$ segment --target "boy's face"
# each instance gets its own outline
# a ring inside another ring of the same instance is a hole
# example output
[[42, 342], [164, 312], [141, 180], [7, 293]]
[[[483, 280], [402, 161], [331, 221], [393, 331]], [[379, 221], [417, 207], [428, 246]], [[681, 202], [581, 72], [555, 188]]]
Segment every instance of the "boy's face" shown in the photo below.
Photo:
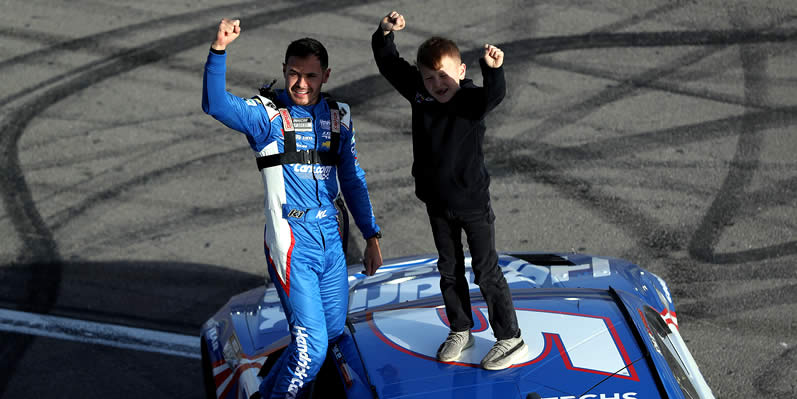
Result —
[[312, 55], [305, 57], [290, 56], [287, 60], [287, 63], [282, 65], [285, 79], [285, 86], [292, 101], [297, 105], [312, 105], [318, 102], [321, 91], [322, 84], [327, 82], [330, 73], [330, 69], [323, 70], [320, 61], [317, 56]]
[[445, 103], [449, 101], [460, 88], [460, 80], [464, 79], [466, 70], [466, 65], [456, 58], [452, 58], [451, 56], [445, 55], [441, 60], [439, 69], [435, 70], [422, 65], [419, 68], [425, 88], [438, 102]]

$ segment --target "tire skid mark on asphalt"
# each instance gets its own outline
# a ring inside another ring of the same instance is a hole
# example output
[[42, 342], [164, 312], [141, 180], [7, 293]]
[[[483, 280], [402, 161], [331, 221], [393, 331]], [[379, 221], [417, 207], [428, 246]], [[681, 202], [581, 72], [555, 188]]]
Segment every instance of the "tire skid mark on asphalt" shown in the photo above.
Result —
[[[207, 32], [212, 31], [212, 27], [205, 27], [161, 39], [157, 45], [143, 47], [124, 51], [107, 59], [99, 64], [90, 64], [64, 74], [70, 77], [67, 82], [53, 87], [19, 107], [23, 111], [7, 119], [0, 127], [2, 133], [0, 147], [3, 151], [0, 161], [7, 166], [0, 175], [4, 181], [15, 183], [15, 190], [3, 190], [8, 215], [17, 215], [36, 214], [39, 221], [37, 230], [47, 230], [36, 211], [20, 169], [17, 153], [17, 142], [30, 121], [50, 105], [90, 86], [104, 80], [136, 68], [156, 62], [183, 50], [189, 49], [207, 41]], [[274, 20], [283, 20], [306, 15], [304, 4], [284, 10], [263, 12], [250, 15], [246, 18], [250, 26], [265, 25]], [[89, 38], [84, 40], [76, 40], [56, 47], [63, 50], [80, 48], [95, 40], [108, 40], [104, 39]], [[337, 8], [349, 2], [326, 2], [326, 7], [316, 8], [316, 12]], [[112, 32], [119, 35], [130, 34], [133, 29], [125, 28]], [[228, 6], [213, 9], [215, 14], [223, 10], [232, 10], [237, 8]], [[174, 16], [155, 21], [156, 25], [166, 20], [184, 18], [184, 16]], [[42, 57], [48, 56], [49, 50], [42, 50], [33, 53]], [[137, 24], [134, 29], [144, 29], [154, 23]], [[14, 224], [18, 229], [29, 224], [22, 220]], [[146, 176], [140, 176], [136, 180], [146, 182]], [[22, 202], [16, 199], [20, 196], [27, 197]], [[257, 2], [247, 2], [241, 4], [252, 4]], [[157, 176], [164, 172], [155, 172]], [[210, 13], [206, 10], [201, 13]]]
[[[622, 47], [697, 46], [718, 46], [712, 49], [702, 49], [687, 54], [668, 66], [658, 67], [634, 77], [623, 79], [620, 86], [612, 88], [576, 106], [577, 117], [549, 122], [550, 130], [560, 129], [607, 104], [621, 99], [643, 87], [660, 88], [688, 95], [695, 94], [655, 82], [664, 76], [675, 73], [685, 66], [696, 63], [733, 45], [792, 42], [797, 40], [797, 29], [738, 29], [736, 30], [657, 32], [606, 33], [596, 32], [583, 35], [521, 40], [497, 45], [516, 58], [534, 59], [536, 55], [576, 49]], [[531, 173], [543, 182], [566, 191], [574, 198], [584, 202], [615, 225], [632, 229], [632, 236], [640, 237], [639, 246], [652, 250], [647, 256], [660, 256], [663, 250], [677, 250], [685, 246], [688, 233], [660, 227], [656, 221], [635, 210], [633, 206], [610, 195], [585, 194], [591, 186], [590, 182], [560, 174], [573, 167], [557, 157], [538, 151], [548, 163], [520, 155], [509, 157], [505, 156], [528, 146], [527, 137], [538, 138], [539, 127], [518, 135], [524, 137], [523, 142], [510, 144], [513, 140], [493, 138], [485, 151], [490, 166], [517, 165], [530, 160], [533, 170], [542, 169]], [[728, 102], [765, 108], [759, 112], [712, 121], [590, 143], [575, 149], [548, 148], [557, 155], [564, 155], [572, 161], [584, 161], [583, 155], [595, 160], [608, 159], [607, 153], [626, 154], [630, 151], [648, 150], [652, 147], [671, 147], [678, 142], [685, 143], [735, 135], [734, 130], [740, 121], [756, 124], [759, 129], [791, 126], [797, 116], [797, 107], [768, 107], [760, 98], [730, 99], [725, 96], [699, 93], [698, 97], [720, 102]], [[794, 254], [797, 241], [738, 253], [739, 260], [771, 251], [778, 257]], [[481, 49], [463, 53], [463, 60], [479, 57]], [[364, 98], [355, 94], [347, 98]], [[559, 114], [571, 115], [569, 110]], [[496, 154], [501, 154], [500, 159], [494, 159]], [[381, 92], [377, 84], [377, 96]]]
[[[595, 112], [602, 107], [637, 93], [640, 88], [648, 88], [654, 82], [677, 72], [686, 66], [692, 65], [730, 46], [745, 43], [765, 43], [797, 40], [797, 29], [776, 34], [767, 34], [760, 32], [686, 32], [621, 33], [600, 34], [601, 39], [593, 39], [600, 45], [594, 48], [611, 47], [647, 47], [701, 45], [717, 45], [717, 48], [700, 49], [681, 56], [666, 65], [655, 67], [640, 74], [628, 77], [615, 76], [615, 79], [621, 79], [619, 84], [602, 91], [579, 103], [571, 105], [567, 110], [558, 112], [535, 127], [532, 132], [525, 132], [521, 135], [529, 141], [537, 141]], [[511, 52], [515, 56], [545, 65], [574, 70], [579, 67], [559, 61], [537, 60], [537, 55], [555, 52], [539, 39], [529, 39], [502, 45], [506, 52]], [[589, 48], [590, 34], [580, 37], [560, 38], [554, 41], [565, 47], [571, 46], [580, 49]], [[713, 96], [704, 94], [700, 97], [720, 102], [724, 100], [723, 96]], [[646, 38], [638, 41], [634, 35], [640, 35]], [[668, 89], [667, 85], [658, 85], [663, 89]], [[725, 42], [720, 42], [720, 38], [725, 38]]]
[[[544, 178], [545, 179], [549, 179], [551, 184], [555, 186], [559, 186], [558, 177], [555, 173], [551, 174], [549, 171]], [[156, 59], [152, 60], [147, 59], [149, 58], [143, 58], [138, 61], [143, 61], [139, 66], [147, 63], [147, 61], [152, 62], [157, 59], [157, 57], [153, 57]], [[617, 225], [623, 226], [627, 224], [632, 220], [630, 219], [622, 219], [624, 220], [620, 220], [621, 224]], [[601, 213], [605, 213], [607, 209], [603, 209], [603, 207], [598, 207], [599, 212]], [[550, 167], [550, 169], [554, 171], [559, 171], [558, 167]], [[578, 192], [575, 192], [576, 196], [573, 198], [581, 198], [581, 197]], [[15, 144], [19, 137], [15, 137], [17, 138], [13, 139], [13, 144]], [[1, 147], [4, 151], [8, 149], [8, 147]], [[20, 133], [23, 128], [25, 127], [23, 126], [20, 127]], [[29, 200], [28, 204], [33, 204], [33, 202]], [[24, 122], [22, 124], [24, 125], [28, 122]], [[591, 201], [591, 199], [587, 198], [588, 201]], [[3, 129], [4, 133], [7, 129]], [[3, 142], [1, 143], [6, 144], [4, 140]], [[207, 32], [203, 31], [203, 36], [205, 32], [206, 33]], [[167, 55], [163, 55], [164, 58]], [[120, 73], [125, 72], [123, 71], [121, 72], [117, 72]], [[377, 76], [377, 78], [382, 78], [378, 76]], [[16, 157], [16, 154], [14, 154], [14, 157]], [[24, 182], [24, 178], [22, 178], [23, 180], [23, 184]], [[41, 226], [43, 226], [43, 223], [41, 223]], [[204, 41], [204, 35], [203, 37], [202, 41], [203, 39]], [[554, 51], [553, 49], [551, 52]], [[80, 90], [80, 88], [77, 89]], [[5, 177], [7, 176], [2, 176]]]
[[[88, 189], [106, 185], [103, 181], [113, 182], [113, 186], [105, 190], [88, 196], [78, 204], [63, 208], [48, 216], [49, 229], [54, 232], [60, 230], [72, 220], [82, 215], [95, 204], [113, 200], [118, 197], [124, 192], [145, 183], [143, 180], [180, 173], [180, 166], [187, 168], [197, 163], [229, 161], [242, 153], [236, 149], [184, 161], [181, 165], [174, 165], [166, 170], [153, 171], [153, 175], [145, 175], [119, 183], [118, 167], [109, 168], [99, 173], [93, 174], [68, 186], [54, 185], [49, 188], [47, 194], [39, 196], [37, 203], [41, 204], [58, 200], [58, 195], [68, 192], [83, 192], [81, 186], [92, 186]], [[92, 156], [77, 155], [70, 158], [62, 158], [56, 161], [45, 161], [27, 170], [33, 171], [45, 169], [73, 167], [82, 164], [111, 159], [119, 160], [125, 158], [124, 165], [132, 164], [137, 159], [152, 156], [154, 150], [161, 150], [165, 148], [163, 141], [127, 147], [123, 150], [107, 150], [94, 152]], [[169, 141], [167, 145], [172, 146], [187, 141], [197, 139], [201, 134]], [[9, 215], [0, 215], [0, 221], [7, 219]]]
[[[715, 253], [713, 249], [727, 226], [731, 223], [747, 197], [745, 193], [746, 189], [751, 183], [758, 167], [764, 131], [768, 127], [762, 127], [754, 114], [749, 111], [742, 115], [739, 125], [730, 131], [738, 134], [737, 148], [727, 175], [714, 200], [708, 209], [702, 222], [693, 235], [693, 239], [688, 246], [690, 255], [694, 258], [709, 263], [713, 262]], [[748, 46], [741, 46], [740, 53], [743, 73], [744, 95], [753, 102], [759, 102], [765, 97], [768, 89], [767, 82], [763, 81], [768, 55]], [[790, 120], [783, 118], [777, 118], [782, 123], [788, 120], [792, 125], [797, 113], [793, 111], [786, 113]], [[797, 248], [797, 241], [793, 241], [795, 248]], [[772, 255], [779, 256], [779, 252]]]
[[[722, 319], [753, 310], [769, 307], [775, 307], [783, 305], [792, 305], [797, 303], [797, 283], [773, 288], [759, 289], [752, 292], [728, 296], [712, 297], [712, 301], [700, 301], [698, 296], [695, 301], [681, 305], [678, 312], [679, 321], [684, 320], [705, 320]], [[711, 285], [703, 285], [702, 290]]]
[[[121, 182], [117, 182], [117, 177], [113, 171], [107, 171], [102, 174], [108, 176], [107, 180], [115, 183], [100, 191], [93, 193], [74, 205], [63, 208], [50, 217], [50, 226], [53, 231], [61, 230], [72, 220], [81, 216], [93, 207], [103, 202], [116, 200], [125, 192], [150, 183], [154, 180], [169, 177], [184, 172], [187, 168], [201, 164], [209, 164], [222, 163], [230, 160], [230, 156], [240, 154], [241, 149], [234, 149], [216, 153], [207, 154], [180, 162], [146, 173], [138, 175]], [[94, 175], [86, 182], [94, 185], [98, 184], [96, 180], [101, 175]], [[141, 158], [152, 154], [141, 153]], [[73, 189], [79, 184], [75, 184], [69, 189]], [[126, 163], [131, 163], [129, 159]]]
[[[673, 134], [680, 135], [683, 140], [692, 142], [697, 135], [705, 137], [706, 127], [713, 127], [709, 131], [721, 136], [736, 135], [735, 130], [740, 121], [759, 127], [782, 127], [792, 125], [797, 116], [796, 107], [784, 107], [777, 109], [728, 118], [718, 121], [701, 122], [698, 127], [684, 126], [667, 129], [663, 132], [649, 132], [586, 144], [579, 147], [564, 149], [554, 148], [549, 150], [561, 157], [547, 157], [554, 162], [550, 165], [537, 165], [548, 171], [566, 170], [565, 161], [585, 161], [584, 157], [591, 159], [608, 159], [611, 153], [618, 155], [640, 150], [642, 146], [673, 146]], [[631, 79], [618, 87], [609, 89], [544, 122], [534, 129], [518, 134], [524, 138], [514, 145], [506, 145], [507, 138], [494, 140], [505, 154], [529, 147], [521, 144], [535, 142], [556, 130], [572, 124], [605, 105], [623, 98], [636, 91], [636, 85], [644, 85], [676, 71], [685, 65], [697, 62], [719, 49], [707, 49], [688, 54], [668, 66], [655, 68]], [[586, 41], [593, 40], [606, 47], [621, 43], [643, 46], [713, 44], [726, 46], [730, 44], [791, 41], [797, 39], [796, 31], [790, 30], [785, 32], [764, 33], [753, 31], [695, 32], [678, 32], [657, 37], [658, 33], [644, 34], [640, 37], [634, 37], [629, 34], [597, 34], [596, 38], [583, 37]], [[646, 217], [647, 223], [634, 223], [642, 215], [634, 211], [619, 211], [621, 202], [593, 197], [584, 199], [583, 190], [576, 190], [572, 195], [597, 205], [596, 211], [605, 211], [604, 207], [616, 208], [611, 213], [627, 214], [629, 218], [616, 221], [618, 226], [630, 227], [641, 240], [640, 244], [656, 251], [661, 248], [651, 248], [649, 242], [659, 243], [659, 240], [649, 241], [657, 235], [676, 237], [682, 234], [650, 227], [656, 225], [654, 220]], [[554, 173], [555, 177], [548, 182], [557, 187], [564, 178], [567, 182], [565, 186], [589, 187], [590, 183], [586, 181], [575, 181], [570, 178], [565, 178]], [[514, 53], [523, 51], [523, 46], [514, 46], [498, 45]], [[504, 159], [498, 162], [509, 164], [521, 162], [528, 155], [514, 157], [509, 163]], [[527, 56], [540, 52], [531, 44]], [[796, 253], [789, 251], [773, 255], [777, 257]], [[753, 98], [749, 103], [761, 103], [761, 98]], [[786, 248], [797, 247], [797, 242], [786, 244]], [[677, 244], [672, 248], [665, 249], [678, 249], [682, 244]], [[768, 249], [774, 249], [783, 247], [779, 245]], [[497, 151], [487, 150], [488, 155]], [[569, 46], [578, 47], [578, 42]], [[627, 204], [621, 208], [629, 208]]]
[[[304, 8], [309, 6], [313, 9], [312, 14], [341, 9], [356, 3], [352, 0], [324, 1], [309, 0], [283, 9], [263, 11], [245, 15], [247, 8], [255, 9], [262, 8], [262, 2], [248, 1], [181, 14], [168, 16], [99, 33], [94, 33], [90, 36], [73, 39], [11, 58], [0, 62], [0, 70], [22, 64], [33, 62], [43, 58], [52, 58], [56, 53], [80, 51], [107, 56], [101, 60], [74, 68], [11, 94], [0, 98], [0, 108], [18, 99], [49, 86], [55, 85], [82, 72], [90, 72], [97, 63], [118, 62], [127, 59], [134, 59], [148, 48], [163, 47], [158, 45], [129, 48], [121, 48], [104, 44], [137, 32], [157, 29], [176, 24], [194, 25], [185, 21], [195, 21], [200, 18], [205, 17], [244, 13], [247, 26], [252, 27], [264, 26], [279, 20], [287, 20], [310, 15]], [[189, 38], [182, 47], [178, 41], [175, 53], [210, 41], [210, 34], [217, 25], [194, 28], [170, 38], [161, 38], [160, 41]], [[168, 50], [174, 48], [173, 44], [164, 48]], [[171, 54], [162, 54], [164, 59]], [[141, 64], [134, 67], [145, 65]]]
[[[760, 162], [760, 149], [763, 131], [773, 127], [788, 127], [793, 125], [797, 114], [795, 107], [776, 107], [770, 110], [755, 112], [747, 111], [744, 115], [700, 124], [712, 127], [713, 134], [740, 136], [735, 154], [724, 182], [688, 246], [691, 257], [707, 263], [734, 263], [759, 261], [797, 254], [797, 240], [760, 248], [732, 253], [716, 254], [712, 249], [727, 226], [745, 205], [761, 208], [761, 203], [750, 203], [755, 200], [745, 193], [745, 188], [749, 186]], [[650, 249], [660, 249], [659, 245], [652, 247], [646, 239], [658, 244], [662, 235], [675, 237], [675, 245], [667, 250], [679, 249], [686, 233], [657, 227], [654, 220], [634, 211], [629, 211], [630, 204], [611, 197], [589, 195], [588, 202], [596, 202], [597, 213], [605, 215], [609, 207], [611, 217], [619, 212], [622, 220], [610, 220], [616, 225], [631, 228], [640, 239], [639, 244]], [[750, 311], [782, 304], [789, 305], [797, 303], [796, 295], [783, 295], [783, 289], [757, 290], [752, 293], [739, 295], [724, 301], [726, 307], [705, 309], [707, 301], [684, 305], [679, 312], [686, 318], [714, 318], [719, 315], [728, 315], [727, 309], [734, 309], [738, 312]], [[741, 45], [742, 66], [745, 76], [745, 96], [742, 105], [760, 105], [765, 103], [763, 91], [768, 87], [760, 82], [765, 54], [751, 52], [748, 45]], [[628, 143], [612, 146], [589, 144], [571, 153], [577, 155], [592, 154], [592, 159], [605, 159], [613, 147], [617, 156], [628, 150], [640, 151], [640, 147], [655, 145], [673, 145], [670, 135], [661, 135], [654, 131], [656, 137], [646, 145], [638, 143]], [[590, 185], [588, 181], [563, 177], [554, 172], [549, 184], [563, 191], [562, 186]], [[667, 129], [680, 134], [685, 141], [692, 141], [695, 135], [706, 132], [702, 128], [681, 127], [674, 129]], [[587, 191], [569, 188], [570, 193], [576, 198], [584, 199]], [[699, 297], [708, 297], [715, 291], [703, 285]], [[579, 117], [564, 122], [558, 121], [550, 125], [555, 128], [575, 122]], [[690, 274], [694, 276], [701, 266], [687, 262]], [[794, 40], [794, 34], [790, 32], [777, 40]], [[794, 186], [793, 178], [783, 181], [790, 187]], [[559, 167], [562, 162], [556, 162], [555, 171], [568, 169]], [[652, 79], [658, 79], [656, 72], [648, 76]], [[545, 170], [547, 165], [537, 164], [538, 168]], [[598, 100], [596, 107], [605, 104]], [[519, 157], [514, 162], [520, 162], [524, 157]], [[509, 150], [520, 147], [510, 145]], [[712, 304], [718, 298], [712, 298]], [[644, 80], [642, 86], [648, 85]]]
[[[591, 210], [601, 219], [628, 232], [630, 237], [636, 237], [637, 245], [641, 248], [645, 248], [649, 256], [662, 257], [669, 251], [679, 250], [683, 233], [668, 227], [659, 226], [658, 222], [627, 200], [614, 194], [601, 192], [591, 181], [566, 174], [567, 170], [573, 167], [573, 163], [554, 161], [548, 158], [525, 154], [519, 155], [511, 154], [514, 145], [504, 146], [502, 142], [486, 148], [485, 154], [495, 154], [487, 156], [489, 164], [498, 166], [502, 169], [517, 170], [516, 174], [522, 174], [539, 183], [547, 185]], [[534, 153], [546, 154], [544, 149], [537, 149]]]
[[795, 366], [797, 363], [797, 349], [793, 346], [788, 348], [788, 343], [782, 343], [787, 349], [765, 366], [759, 375], [754, 378], [753, 384], [762, 394], [769, 395], [769, 397], [782, 398], [794, 397], [797, 396], [797, 383], [795, 383]]
[[[744, 205], [761, 209], [762, 205], [749, 196], [741, 198], [759, 164], [758, 151], [761, 141], [760, 132], [773, 127], [790, 127], [795, 123], [796, 107], [773, 107], [767, 104], [761, 92], [767, 86], [751, 87], [750, 81], [760, 79], [762, 71], [753, 60], [759, 61], [762, 54], [757, 57], [744, 52], [750, 45], [742, 45], [742, 67], [745, 73], [745, 97], [741, 100], [731, 99], [733, 103], [764, 108], [762, 112], [747, 111], [744, 115], [721, 120], [701, 123], [695, 126], [666, 129], [680, 136], [683, 142], [691, 142], [697, 134], [705, 139], [703, 128], [710, 127], [709, 132], [719, 136], [740, 135], [739, 128], [753, 137], [740, 141], [725, 183], [716, 196], [702, 222], [701, 227], [708, 238], [704, 238], [700, 231], [690, 236], [700, 244], [689, 243], [691, 255], [696, 247], [708, 252], [710, 259], [703, 254], [694, 258], [713, 263], [759, 262], [766, 259], [776, 259], [797, 254], [797, 240], [734, 253], [715, 254], [712, 249], [726, 226]], [[640, 247], [647, 249], [645, 256], [659, 257], [684, 246], [689, 233], [669, 228], [657, 227], [656, 221], [633, 208], [631, 204], [610, 195], [594, 194], [589, 181], [562, 175], [569, 168], [565, 161], [578, 162], [607, 159], [613, 151], [618, 157], [626, 151], [639, 151], [645, 147], [673, 146], [672, 135], [659, 132], [649, 132], [635, 137], [640, 140], [614, 139], [567, 149], [537, 149], [532, 156], [516, 156], [509, 160], [495, 160], [507, 164], [531, 163], [532, 179], [546, 181], [550, 185], [589, 205], [612, 224], [632, 231]], [[552, 131], [575, 122], [591, 111], [634, 92], [634, 86], [660, 88], [685, 94], [683, 90], [673, 90], [670, 86], [654, 83], [667, 70], [661, 69], [644, 75], [645, 79], [633, 78], [622, 93], [603, 93], [590, 99], [595, 103], [575, 106], [576, 117], [567, 112], [564, 118], [556, 117], [548, 125]], [[752, 293], [739, 295], [730, 300], [740, 312], [757, 310], [779, 304], [792, 305], [797, 302], [795, 295], [783, 295], [782, 289], [770, 290], [758, 290]], [[695, 304], [687, 304], [678, 312], [686, 318], [713, 318], [719, 313], [701, 308], [707, 301], [701, 301]], [[518, 144], [506, 145], [513, 140], [497, 139], [492, 142], [507, 153], [530, 147]], [[774, 37], [775, 41], [792, 41], [796, 38], [793, 30]], [[704, 298], [711, 295], [714, 290], [703, 285], [698, 295]], [[701, 266], [687, 262], [688, 272], [693, 277]], [[701, 96], [712, 100], [730, 102], [727, 96]], [[535, 138], [533, 129], [518, 136]], [[787, 381], [791, 376], [781, 375], [775, 382]], [[780, 201], [773, 204], [783, 204], [788, 194], [782, 193]], [[684, 270], [670, 269], [674, 275], [682, 275]], [[783, 181], [789, 187], [794, 187], [793, 179]], [[549, 162], [535, 161], [535, 154]], [[746, 37], [744, 43], [760, 43]], [[764, 373], [758, 378], [773, 381]], [[495, 149], [487, 149], [486, 154], [496, 154]], [[786, 271], [784, 277], [794, 277], [793, 273]], [[550, 153], [564, 155], [564, 159], [555, 157]], [[789, 367], [793, 368], [795, 359], [790, 359]], [[701, 60], [699, 52], [692, 62]], [[682, 67], [676, 65], [673, 72]], [[769, 275], [761, 278], [774, 278]]]
[[[28, 301], [20, 305], [27, 310], [45, 314], [50, 312], [57, 299], [61, 280], [62, 260], [51, 232], [37, 210], [30, 191], [20, 167], [18, 151], [18, 142], [30, 121], [51, 105], [97, 83], [139, 67], [151, 64], [208, 41], [208, 34], [215, 26], [199, 28], [164, 38], [154, 45], [125, 50], [102, 61], [78, 67], [60, 76], [39, 82], [31, 100], [25, 101], [0, 125], [0, 191], [5, 209], [24, 247], [15, 263], [31, 266]], [[0, 70], [6, 65], [51, 56], [51, 52], [90, 47], [89, 43], [111, 39], [105, 35], [96, 35], [87, 39], [79, 39], [10, 59], [8, 64], [0, 64]], [[249, 26], [264, 26], [271, 22], [284, 20], [307, 15], [307, 2], [284, 10], [262, 12], [249, 15], [247, 19]], [[34, 338], [30, 336], [12, 335], [4, 338], [0, 353], [13, 363], [21, 359]], [[315, 2], [314, 12], [337, 10], [351, 2], [345, 1]], [[5, 391], [14, 373], [4, 373], [0, 380], [0, 397]], [[0, 100], [0, 107], [22, 97], [21, 92]], [[213, 9], [218, 16], [225, 10], [240, 12], [240, 8], [225, 6]], [[140, 23], [137, 28], [124, 28], [115, 32], [121, 35], [141, 28]], [[246, 2], [252, 6], [257, 2]]]
[[127, 246], [132, 246], [142, 241], [150, 242], [153, 237], [162, 237], [169, 236], [173, 233], [183, 231], [187, 228], [195, 232], [213, 226], [220, 221], [230, 222], [234, 218], [251, 218], [251, 215], [260, 213], [264, 210], [261, 203], [262, 195], [228, 203], [223, 207], [194, 207], [186, 212], [181, 212], [170, 217], [160, 218], [157, 223], [146, 222], [142, 223], [129, 223], [122, 230], [109, 232], [101, 231], [91, 235], [86, 235], [81, 244], [63, 248], [72, 252], [80, 251], [86, 257], [91, 257], [97, 251], [108, 247], [108, 244], [123, 242]]
[[[674, 283], [673, 293], [678, 297], [696, 299], [700, 292], [691, 285], [699, 286], [703, 284], [736, 284], [741, 281], [784, 280], [797, 278], [797, 272], [792, 263], [784, 262], [765, 261], [763, 262], [749, 262], [729, 267], [724, 264], [705, 264], [701, 270], [706, 272], [697, 274], [691, 272], [674, 274], [666, 281]], [[678, 260], [670, 259], [665, 261], [673, 263], [670, 267], [676, 267]]]
[[[750, 111], [746, 111], [737, 127], [733, 129], [738, 135], [736, 150], [725, 178], [688, 245], [688, 251], [691, 257], [706, 263], [716, 263], [718, 255], [725, 262], [754, 262], [758, 264], [764, 260], [797, 254], [797, 240], [775, 245], [747, 250], [718, 254], [713, 250], [725, 231], [739, 214], [741, 209], [753, 199], [747, 191], [751, 185], [761, 161], [761, 149], [766, 128], [761, 126]], [[738, 294], [732, 297], [717, 297], [710, 284], [699, 291], [698, 300], [679, 314], [689, 317], [715, 318], [784, 305], [797, 305], [797, 285], [766, 289], [757, 289], [750, 293]], [[760, 103], [767, 97], [769, 86], [766, 80], [766, 65], [769, 55], [753, 46], [742, 45], [739, 50], [743, 73], [744, 96], [751, 103]], [[763, 370], [754, 378], [756, 382], [765, 381], [769, 384], [754, 384], [759, 392], [766, 393], [773, 390], [780, 391], [779, 386], [791, 385], [788, 390], [794, 393], [793, 377], [787, 373], [773, 374]], [[786, 370], [794, 370], [797, 359], [781, 355], [772, 362], [778, 363]], [[732, 13], [733, 18], [736, 25], [746, 25], [739, 15]], [[697, 272], [700, 266], [689, 263], [685, 272]], [[792, 111], [786, 114], [791, 118], [779, 118], [792, 123], [796, 113]], [[709, 297], [711, 301], [699, 300]], [[763, 204], [754, 204], [761, 209]]]

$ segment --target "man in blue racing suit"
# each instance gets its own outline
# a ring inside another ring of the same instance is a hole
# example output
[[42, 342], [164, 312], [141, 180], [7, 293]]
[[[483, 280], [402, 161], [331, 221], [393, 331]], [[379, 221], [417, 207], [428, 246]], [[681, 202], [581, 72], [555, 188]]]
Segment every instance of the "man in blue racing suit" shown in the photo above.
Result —
[[243, 133], [256, 154], [264, 185], [266, 221], [264, 239], [268, 273], [278, 292], [291, 334], [291, 342], [260, 385], [261, 398], [293, 398], [315, 377], [324, 361], [329, 343], [343, 333], [348, 304], [347, 268], [334, 202], [340, 189], [366, 242], [363, 262], [366, 274], [372, 275], [382, 263], [379, 240], [381, 233], [373, 215], [364, 173], [358, 163], [349, 105], [330, 100], [320, 93], [329, 76], [327, 51], [317, 40], [307, 38], [294, 41], [287, 49], [283, 66], [286, 90], [276, 90], [276, 97], [257, 96], [248, 100], [226, 92], [226, 47], [241, 34], [240, 20], [222, 19], [205, 66], [203, 97], [203, 110], [228, 127]]

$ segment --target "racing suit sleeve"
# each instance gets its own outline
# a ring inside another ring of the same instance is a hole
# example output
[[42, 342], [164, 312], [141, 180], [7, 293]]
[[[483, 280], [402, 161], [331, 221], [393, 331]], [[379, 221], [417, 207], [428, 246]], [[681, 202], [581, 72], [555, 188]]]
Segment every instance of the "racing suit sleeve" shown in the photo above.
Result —
[[272, 126], [262, 106], [253, 100], [240, 98], [226, 91], [226, 53], [221, 54], [210, 51], [204, 70], [202, 109], [208, 114], [228, 127], [245, 134], [252, 148], [256, 151], [260, 151], [270, 141], [268, 137]]
[[395, 35], [392, 31], [387, 35], [383, 34], [381, 28], [378, 28], [376, 32], [372, 35], [372, 49], [377, 66], [380, 72], [397, 91], [405, 98], [410, 101], [413, 100], [417, 91], [415, 86], [421, 81], [420, 73], [416, 67], [412, 65], [400, 56], [394, 42]]
[[506, 93], [506, 86], [503, 67], [495, 68], [489, 67], [483, 59], [479, 59], [479, 63], [483, 79], [483, 87], [476, 87], [462, 88], [455, 96], [452, 101], [455, 103], [455, 108], [460, 115], [475, 119], [482, 119], [489, 112], [502, 102]]
[[356, 149], [355, 140], [355, 131], [353, 126], [353, 122], [350, 121], [350, 135], [342, 137], [341, 159], [338, 168], [338, 178], [344, 198], [355, 222], [362, 234], [364, 239], [368, 239], [377, 233], [380, 229], [375, 220], [367, 186], [365, 176], [365, 172], [360, 166], [357, 158], [358, 154]]

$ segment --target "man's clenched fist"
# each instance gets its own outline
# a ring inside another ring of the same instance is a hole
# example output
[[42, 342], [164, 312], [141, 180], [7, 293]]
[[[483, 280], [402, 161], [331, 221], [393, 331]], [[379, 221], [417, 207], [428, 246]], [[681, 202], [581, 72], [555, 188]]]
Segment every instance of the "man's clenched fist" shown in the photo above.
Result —
[[220, 22], [216, 38], [211, 47], [216, 50], [225, 50], [227, 46], [239, 36], [241, 31], [240, 20], [232, 20], [224, 18]]

